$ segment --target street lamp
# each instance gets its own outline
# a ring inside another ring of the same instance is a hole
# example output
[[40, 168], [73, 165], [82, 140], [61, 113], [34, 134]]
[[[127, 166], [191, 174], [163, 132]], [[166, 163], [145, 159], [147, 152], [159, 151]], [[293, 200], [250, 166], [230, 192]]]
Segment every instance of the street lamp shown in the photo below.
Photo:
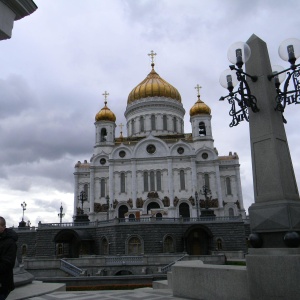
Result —
[[20, 205], [22, 206], [23, 214], [22, 218], [22, 222], [24, 222], [24, 212], [26, 209], [27, 203], [26, 205], [25, 201]]
[[[244, 72], [243, 67], [244, 63], [247, 62], [250, 57], [251, 53], [250, 47], [245, 43], [241, 42], [237, 42], [230, 46], [227, 54], [229, 61], [234, 64], [229, 66], [230, 69], [225, 70], [221, 75], [219, 80], [221, 85], [229, 91], [228, 95], [219, 99], [221, 101], [227, 99], [231, 107], [229, 114], [233, 119], [229, 125], [230, 127], [237, 126], [240, 122], [244, 120], [249, 121], [249, 116], [248, 111], [249, 107], [255, 113], [259, 111], [259, 109], [256, 104], [257, 100], [255, 96], [251, 94], [250, 88], [246, 80], [246, 76], [251, 78], [252, 82], [256, 82], [259, 78], [256, 76], [250, 75]], [[232, 91], [239, 81], [239, 86], [237, 91]]]
[[60, 213], [59, 212], [58, 216], [60, 219], [60, 225], [62, 222], [62, 218], [66, 215], [63, 213], [63, 209], [62, 204], [61, 202]]
[[87, 201], [87, 196], [85, 192], [83, 191], [81, 191], [79, 197], [78, 195], [79, 200], [81, 203], [81, 212], [82, 216], [84, 214], [83, 205], [84, 202]]

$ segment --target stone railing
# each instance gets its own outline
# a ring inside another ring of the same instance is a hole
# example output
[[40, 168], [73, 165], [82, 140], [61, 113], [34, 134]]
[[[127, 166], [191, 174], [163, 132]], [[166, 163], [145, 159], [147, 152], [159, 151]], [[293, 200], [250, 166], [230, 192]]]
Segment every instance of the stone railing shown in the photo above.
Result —
[[126, 218], [122, 219], [115, 218], [113, 219], [103, 221], [87, 222], [80, 223], [76, 222], [62, 223], [39, 223], [38, 229], [44, 228], [63, 227], [100, 227], [114, 224], [116, 225], [140, 223], [151, 223], [155, 222], [164, 223], [200, 223], [223, 222], [232, 222], [243, 221], [242, 216], [227, 216], [223, 217], [212, 217], [186, 218], [182, 217], [178, 218], [168, 218], [164, 217], [162, 218], [148, 217], [144, 217], [133, 219]]
[[143, 256], [111, 256], [105, 258], [105, 264], [113, 266], [114, 265], [132, 265], [143, 264], [144, 262]]
[[86, 271], [77, 267], [74, 265], [62, 259], [61, 260], [60, 269], [71, 275], [75, 277], [84, 276], [86, 275]]
[[186, 254], [183, 255], [183, 256], [176, 260], [170, 263], [164, 267], [161, 268], [161, 272], [164, 273], [166, 273], [170, 271], [172, 266], [177, 262], [182, 260], [183, 259], [188, 255]]

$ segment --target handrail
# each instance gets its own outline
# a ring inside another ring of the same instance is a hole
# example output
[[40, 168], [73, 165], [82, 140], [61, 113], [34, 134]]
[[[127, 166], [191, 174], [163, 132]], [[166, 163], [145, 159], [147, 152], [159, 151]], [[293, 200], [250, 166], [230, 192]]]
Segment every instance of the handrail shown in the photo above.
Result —
[[161, 268], [161, 272], [163, 273], [167, 273], [176, 262], [181, 261], [185, 256], [186, 258], [187, 254], [184, 254], [183, 256], [176, 260], [170, 263], [164, 267]]
[[61, 259], [61, 262], [60, 269], [75, 277], [77, 277], [85, 275], [85, 271], [72, 264], [68, 262], [63, 259]]
[[144, 260], [143, 261], [143, 256], [110, 256], [105, 258], [105, 264], [108, 265], [131, 265], [142, 264]]

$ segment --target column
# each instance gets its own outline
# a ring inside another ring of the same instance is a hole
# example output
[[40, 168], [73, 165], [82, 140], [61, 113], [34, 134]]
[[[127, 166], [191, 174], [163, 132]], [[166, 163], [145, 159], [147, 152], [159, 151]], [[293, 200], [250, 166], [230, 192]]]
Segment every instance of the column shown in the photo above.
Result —
[[94, 187], [95, 183], [94, 180], [95, 176], [95, 172], [94, 168], [91, 168], [90, 171], [90, 200], [89, 198], [90, 202], [90, 214], [94, 213], [94, 202], [95, 196]]
[[77, 214], [78, 198], [79, 195], [78, 194], [79, 179], [79, 175], [75, 173], [74, 176], [75, 181], [74, 186], [74, 209], [73, 207], [74, 211], [73, 216], [76, 216]]
[[172, 158], [169, 158], [167, 159], [168, 163], [168, 185], [170, 200], [170, 207], [174, 207], [174, 188], [173, 175], [172, 162]]
[[238, 199], [240, 204], [240, 208], [243, 209], [244, 209], [243, 199], [242, 190], [240, 175], [239, 167], [237, 165], [235, 168], [236, 179], [236, 183], [238, 195]]

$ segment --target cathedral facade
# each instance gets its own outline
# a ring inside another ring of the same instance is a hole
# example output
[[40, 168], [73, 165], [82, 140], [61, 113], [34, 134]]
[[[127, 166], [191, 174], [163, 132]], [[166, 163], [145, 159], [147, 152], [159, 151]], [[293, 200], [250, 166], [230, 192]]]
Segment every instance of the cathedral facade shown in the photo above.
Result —
[[140, 220], [151, 217], [160, 218], [196, 218], [203, 215], [207, 209], [216, 217], [245, 216], [241, 186], [239, 158], [235, 153], [220, 157], [214, 145], [211, 122], [211, 109], [201, 99], [197, 84], [198, 98], [189, 111], [191, 127], [191, 133], [184, 133], [184, 119], [185, 111], [179, 91], [158, 75], [154, 68], [152, 51], [152, 69], [146, 78], [129, 93], [125, 114], [127, 133], [127, 137], [123, 136], [122, 125], [120, 136], [116, 138], [116, 116], [107, 106], [107, 92], [104, 93], [105, 105], [95, 116], [95, 140], [94, 151], [90, 160], [76, 163], [74, 175], [75, 182], [74, 189], [74, 216], [81, 213], [87, 214], [91, 221], [119, 218], [121, 220]]

